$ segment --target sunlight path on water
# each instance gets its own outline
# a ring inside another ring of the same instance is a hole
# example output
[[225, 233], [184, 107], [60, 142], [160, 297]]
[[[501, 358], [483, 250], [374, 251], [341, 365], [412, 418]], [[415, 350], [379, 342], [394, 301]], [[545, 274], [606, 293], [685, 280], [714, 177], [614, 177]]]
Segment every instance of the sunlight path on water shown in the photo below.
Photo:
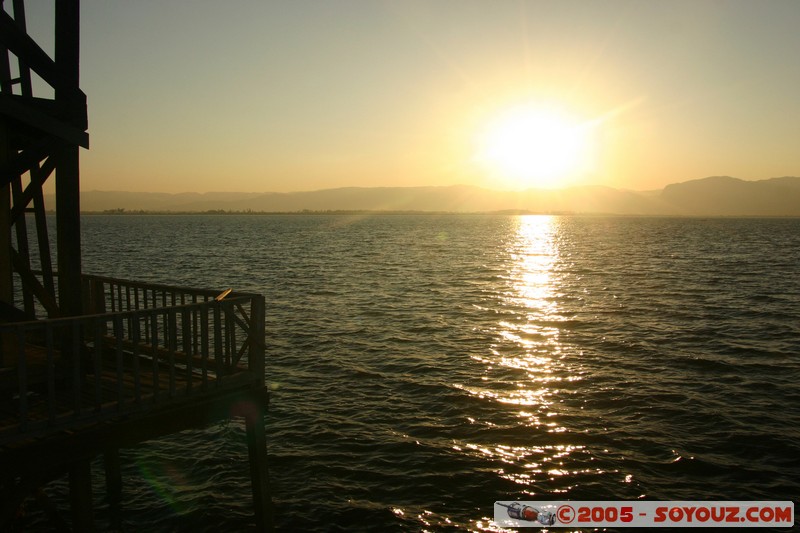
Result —
[[469, 393], [506, 411], [516, 419], [514, 431], [503, 430], [501, 418], [491, 444], [469, 443], [463, 446], [463, 453], [483, 456], [497, 465], [496, 473], [501, 479], [519, 486], [519, 497], [550, 497], [554, 494], [570, 492], [576, 479], [585, 479], [608, 473], [587, 461], [588, 451], [583, 444], [572, 442], [573, 434], [564, 421], [565, 401], [569, 404], [583, 374], [576, 357], [581, 352], [562, 340], [563, 323], [569, 319], [570, 311], [561, 307], [560, 302], [564, 297], [561, 288], [559, 218], [548, 216], [525, 216], [514, 219], [515, 227], [501, 252], [503, 268], [493, 295], [497, 319], [490, 331], [494, 340], [487, 347], [487, 354], [472, 358], [484, 366], [483, 387], [468, 388]]
[[[558, 313], [556, 278], [553, 270], [558, 256], [556, 219], [548, 216], [527, 216], [517, 218], [518, 225], [515, 238], [508, 246], [507, 288], [499, 294], [501, 307], [516, 311], [500, 321], [497, 333], [501, 341], [492, 346], [494, 364], [504, 367], [523, 370], [525, 379], [514, 382], [515, 388], [497, 397], [498, 401], [532, 408], [546, 417], [552, 402], [553, 384], [561, 379], [555, 369], [561, 365], [562, 347], [559, 338], [559, 329], [553, 325], [561, 319]], [[525, 411], [519, 415], [531, 419], [538, 425], [538, 418]], [[555, 424], [549, 422], [548, 426], [554, 429]]]

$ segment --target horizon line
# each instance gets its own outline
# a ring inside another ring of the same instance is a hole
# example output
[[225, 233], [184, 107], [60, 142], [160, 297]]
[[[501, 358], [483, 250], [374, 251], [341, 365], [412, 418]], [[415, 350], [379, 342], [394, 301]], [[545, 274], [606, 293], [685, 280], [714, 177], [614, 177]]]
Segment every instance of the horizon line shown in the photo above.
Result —
[[497, 192], [520, 193], [536, 191], [550, 192], [584, 188], [604, 188], [622, 191], [628, 191], [644, 193], [658, 191], [662, 191], [669, 186], [704, 180], [721, 178], [730, 179], [747, 183], [754, 183], [776, 179], [793, 178], [800, 178], [797, 176], [787, 175], [756, 179], [746, 179], [728, 175], [713, 175], [700, 178], [692, 178], [682, 181], [675, 181], [660, 188], [642, 189], [623, 188], [597, 183], [591, 183], [568, 185], [561, 187], [534, 187], [518, 189], [491, 188], [487, 186], [461, 183], [446, 185], [378, 185], [374, 186], [352, 185], [326, 187], [317, 189], [286, 191], [239, 191], [231, 190], [167, 192], [161, 191], [144, 191], [113, 189], [81, 189], [80, 192], [155, 194], [175, 195], [190, 194], [204, 195], [209, 194], [252, 194], [256, 195], [273, 194], [298, 194], [349, 189], [427, 189], [472, 188]]

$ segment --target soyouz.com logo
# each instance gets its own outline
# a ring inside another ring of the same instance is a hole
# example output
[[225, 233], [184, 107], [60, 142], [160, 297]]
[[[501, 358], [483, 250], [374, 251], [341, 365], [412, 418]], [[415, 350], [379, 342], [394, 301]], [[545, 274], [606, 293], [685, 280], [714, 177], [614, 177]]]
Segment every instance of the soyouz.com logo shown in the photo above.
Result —
[[794, 523], [794, 503], [790, 501], [497, 501], [494, 505], [494, 522], [502, 527], [703, 527], [792, 527]]

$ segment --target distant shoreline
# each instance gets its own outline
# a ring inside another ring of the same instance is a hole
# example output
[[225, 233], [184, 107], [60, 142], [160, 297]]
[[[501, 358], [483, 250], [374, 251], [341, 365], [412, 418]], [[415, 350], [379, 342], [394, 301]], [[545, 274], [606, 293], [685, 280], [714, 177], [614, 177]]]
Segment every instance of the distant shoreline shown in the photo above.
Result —
[[[721, 219], [800, 219], [800, 215], [768, 215], [760, 214], [748, 215], [744, 214], [730, 215], [672, 214], [639, 214], [604, 212], [567, 212], [559, 211], [543, 212], [519, 210], [479, 211], [470, 212], [450, 211], [392, 210], [313, 210], [291, 211], [231, 211], [219, 210], [197, 211], [118, 210], [108, 210], [104, 211], [81, 211], [81, 216], [237, 216], [348, 216], [371, 215], [403, 216], [412, 215], [435, 216], [555, 216], [600, 217], [649, 218]], [[46, 212], [50, 214], [55, 214], [55, 210]]]
[[[81, 191], [80, 209], [87, 214], [150, 214], [263, 215], [336, 214], [352, 216], [377, 213], [396, 214], [576, 214], [616, 214], [628, 216], [735, 216], [800, 217], [800, 177], [784, 177], [753, 181], [747, 181], [727, 176], [714, 176], [667, 185], [662, 191], [633, 191], [601, 186], [582, 186], [553, 190], [498, 191], [467, 185], [416, 187], [355, 187], [291, 193], [139, 193], [119, 191]], [[45, 206], [56, 206], [54, 197], [46, 195]]]
[[[231, 210], [181, 211], [135, 210], [114, 209], [101, 211], [81, 211], [81, 215], [94, 216], [100, 215], [123, 216], [150, 215], [164, 215], [175, 216], [198, 215], [231, 216], [239, 215], [254, 216], [274, 215], [287, 216], [320, 215], [453, 215], [549, 215], [553, 216], [560, 215], [567, 216], [580, 215], [580, 213], [566, 212], [540, 212], [521, 210], [477, 211], [472, 212], [452, 211], [400, 210], [311, 210], [289, 211], [261, 211], [247, 210], [243, 211]], [[55, 210], [47, 213], [55, 214]]]

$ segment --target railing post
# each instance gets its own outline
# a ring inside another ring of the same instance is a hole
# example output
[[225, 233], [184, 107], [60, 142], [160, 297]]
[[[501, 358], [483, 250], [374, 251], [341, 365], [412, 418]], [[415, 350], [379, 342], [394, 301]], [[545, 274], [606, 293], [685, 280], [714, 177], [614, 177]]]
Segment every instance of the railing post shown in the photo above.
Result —
[[166, 334], [165, 343], [165, 347], [167, 350], [167, 354], [169, 370], [169, 398], [174, 397], [176, 392], [176, 378], [175, 353], [178, 347], [177, 338], [177, 314], [174, 308], [168, 308], [165, 314], [165, 330]]
[[104, 287], [104, 280], [92, 278], [91, 282], [92, 306], [92, 312], [95, 314], [104, 314], [106, 311]]
[[215, 366], [216, 379], [215, 383], [218, 387], [223, 378], [223, 360], [224, 356], [223, 352], [222, 331], [222, 316], [221, 318], [222, 309], [221, 302], [213, 302], [210, 308], [213, 314], [213, 334]]
[[263, 387], [265, 383], [265, 298], [261, 295], [254, 295], [251, 299], [250, 327], [249, 344], [250, 342], [248, 361], [249, 368], [257, 377], [259, 386]]

